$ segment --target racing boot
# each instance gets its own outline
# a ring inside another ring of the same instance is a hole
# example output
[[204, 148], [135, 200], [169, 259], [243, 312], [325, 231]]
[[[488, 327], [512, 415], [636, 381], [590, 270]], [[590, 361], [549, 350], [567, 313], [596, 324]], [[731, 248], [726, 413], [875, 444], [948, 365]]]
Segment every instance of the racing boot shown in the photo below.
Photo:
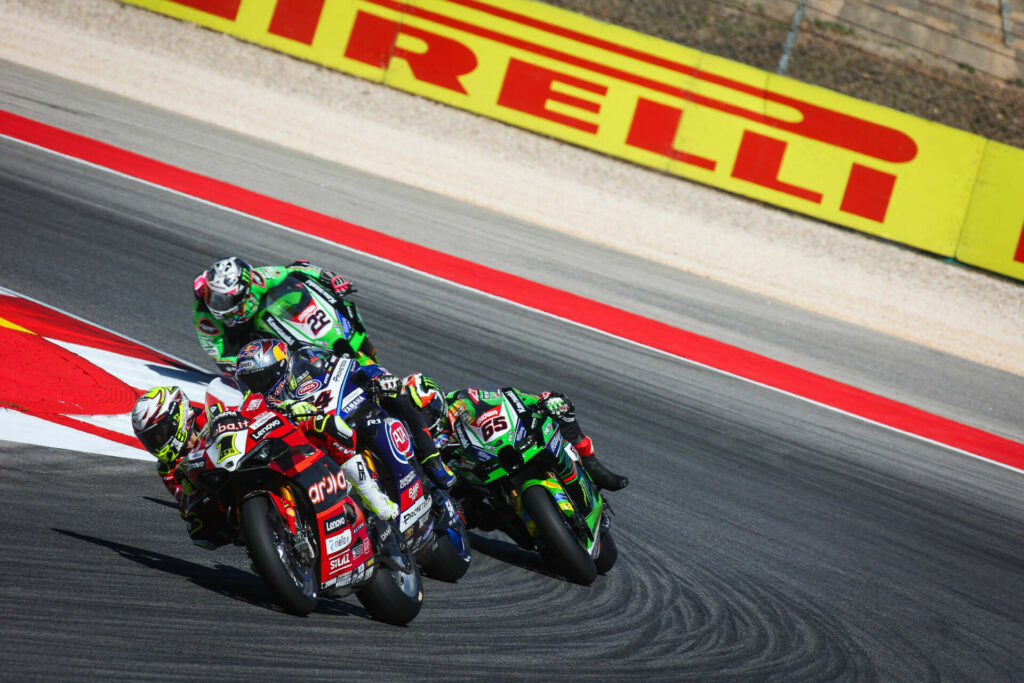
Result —
[[400, 508], [384, 494], [374, 479], [367, 474], [367, 469], [362, 460], [362, 456], [357, 455], [348, 459], [342, 466], [342, 470], [349, 481], [353, 482], [359, 495], [368, 510], [381, 520], [393, 519], [399, 515]]
[[446, 491], [450, 489], [454, 485], [456, 478], [453, 472], [449, 469], [440, 456], [439, 452], [436, 451], [431, 454], [421, 459], [421, 463], [435, 485]]
[[616, 491], [625, 488], [629, 482], [627, 477], [616, 474], [603, 465], [597, 458], [590, 437], [585, 437], [574, 446], [581, 457], [581, 461], [587, 473], [591, 479], [599, 488], [610, 491]]

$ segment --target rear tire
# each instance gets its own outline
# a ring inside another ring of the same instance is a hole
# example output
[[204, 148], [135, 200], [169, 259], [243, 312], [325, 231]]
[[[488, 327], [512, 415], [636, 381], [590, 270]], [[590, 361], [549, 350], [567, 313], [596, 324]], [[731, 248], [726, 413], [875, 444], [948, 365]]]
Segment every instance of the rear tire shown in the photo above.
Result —
[[598, 573], [605, 574], [613, 567], [616, 562], [618, 555], [617, 547], [609, 530], [605, 530], [601, 536], [601, 547], [599, 555], [595, 560], [595, 565]]
[[277, 601], [288, 613], [304, 617], [316, 607], [318, 600], [317, 590], [319, 586], [315, 557], [311, 567], [305, 569], [296, 556], [286, 535], [284, 522], [265, 495], [257, 495], [244, 501], [241, 506], [241, 523], [246, 544], [254, 567]]
[[536, 525], [540, 536], [544, 543], [546, 556], [567, 579], [582, 585], [589, 585], [595, 580], [597, 572], [594, 562], [581, 546], [569, 528], [563, 514], [545, 488], [541, 486], [532, 486], [522, 493], [523, 506]]

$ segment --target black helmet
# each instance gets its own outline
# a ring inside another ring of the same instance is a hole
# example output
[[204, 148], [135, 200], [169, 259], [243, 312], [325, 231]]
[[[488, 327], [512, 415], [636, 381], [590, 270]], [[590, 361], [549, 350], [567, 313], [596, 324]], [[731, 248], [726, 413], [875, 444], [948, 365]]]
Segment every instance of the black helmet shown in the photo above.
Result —
[[[310, 393], [312, 385], [306, 385], [311, 380], [322, 380], [331, 370], [334, 357], [329, 351], [310, 345], [305, 345], [295, 351], [289, 361], [289, 381], [286, 390], [291, 398], [298, 398], [302, 395]], [[314, 385], [319, 388], [321, 384]]]
[[262, 394], [266, 393], [274, 387], [283, 377], [288, 366], [288, 348], [282, 341], [274, 339], [258, 339], [245, 345], [238, 353], [235, 374], [235, 378], [250, 390]]

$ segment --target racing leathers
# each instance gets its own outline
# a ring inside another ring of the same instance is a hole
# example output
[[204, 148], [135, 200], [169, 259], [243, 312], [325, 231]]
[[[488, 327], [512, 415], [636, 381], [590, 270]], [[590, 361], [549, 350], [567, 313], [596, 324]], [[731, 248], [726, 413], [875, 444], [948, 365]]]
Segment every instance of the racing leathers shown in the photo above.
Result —
[[[351, 361], [351, 377], [353, 382], [377, 402], [387, 416], [401, 420], [410, 432], [414, 454], [434, 484], [444, 489], [451, 488], [456, 478], [442, 460], [421, 412], [416, 408], [400, 379], [390, 373], [381, 365], [364, 361]], [[330, 375], [340, 358], [323, 349], [307, 346], [292, 354], [285, 376], [265, 394], [270, 405], [302, 399], [294, 390], [313, 376], [324, 378]], [[352, 424], [359, 437], [375, 445], [379, 452], [385, 452], [387, 435], [383, 423], [358, 420]]]
[[[533, 395], [511, 388], [526, 408], [548, 415], [556, 421], [563, 437], [573, 445], [580, 457], [580, 461], [593, 482], [599, 487], [611, 491], [620, 490], [629, 484], [628, 478], [611, 471], [598, 460], [591, 439], [583, 433], [576, 419], [574, 405], [564, 394], [549, 392]], [[471, 423], [480, 415], [502, 403], [501, 393], [468, 388], [449, 393], [446, 397], [450, 420], [462, 420], [467, 424]], [[557, 473], [564, 483], [570, 483], [577, 477], [573, 462], [564, 453], [560, 453], [557, 463]], [[456, 441], [450, 439], [445, 448], [457, 455], [459, 446]], [[451, 429], [450, 424], [445, 424], [446, 429]]]
[[266, 293], [289, 277], [305, 281], [313, 280], [322, 285], [339, 297], [354, 291], [349, 281], [331, 271], [300, 260], [286, 266], [267, 266], [252, 269], [246, 305], [246, 310], [250, 312], [247, 321], [233, 325], [227, 325], [212, 314], [204, 300], [207, 270], [197, 276], [193, 284], [195, 299], [193, 307], [194, 324], [200, 345], [214, 361], [225, 376], [231, 376], [235, 369], [237, 354], [241, 347], [255, 338], [268, 336], [253, 329], [253, 321], [257, 313], [264, 308]]
[[206, 411], [193, 411], [194, 418], [188, 428], [189, 432], [187, 444], [177, 456], [168, 460], [158, 460], [157, 471], [165, 487], [173, 496], [179, 507], [179, 513], [186, 525], [189, 537], [196, 546], [208, 550], [213, 550], [222, 545], [231, 542], [232, 538], [227, 528], [226, 509], [209, 497], [203, 496], [185, 477], [182, 468], [188, 452], [201, 443], [208, 418]]

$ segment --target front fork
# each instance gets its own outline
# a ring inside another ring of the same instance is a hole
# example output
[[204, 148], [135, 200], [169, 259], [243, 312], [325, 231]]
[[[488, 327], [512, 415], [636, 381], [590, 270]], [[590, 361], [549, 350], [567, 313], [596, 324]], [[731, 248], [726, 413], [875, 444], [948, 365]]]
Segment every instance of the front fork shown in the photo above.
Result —
[[295, 499], [287, 482], [282, 482], [278, 491], [274, 492], [268, 489], [250, 493], [247, 498], [256, 495], [266, 495], [274, 506], [279, 516], [285, 524], [285, 529], [288, 534], [289, 540], [296, 551], [307, 563], [312, 562], [315, 557], [315, 552], [308, 538], [307, 530], [299, 528], [298, 523]]

